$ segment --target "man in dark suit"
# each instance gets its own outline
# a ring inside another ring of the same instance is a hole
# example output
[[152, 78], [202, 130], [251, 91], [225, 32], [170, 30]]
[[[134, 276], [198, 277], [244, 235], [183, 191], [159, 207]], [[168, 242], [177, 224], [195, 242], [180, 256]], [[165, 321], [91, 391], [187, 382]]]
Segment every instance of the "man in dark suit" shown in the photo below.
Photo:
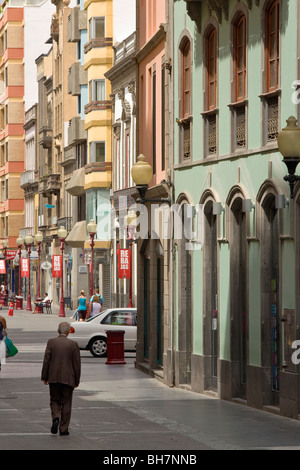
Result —
[[80, 353], [79, 348], [76, 342], [67, 338], [70, 328], [70, 324], [66, 322], [60, 322], [58, 329], [59, 336], [48, 340], [45, 352], [41, 376], [41, 380], [50, 387], [50, 405], [52, 420], [51, 434], [56, 434], [59, 426], [60, 435], [69, 435], [68, 428], [71, 416], [71, 412], [73, 392], [74, 388], [78, 387], [80, 380], [81, 366]]

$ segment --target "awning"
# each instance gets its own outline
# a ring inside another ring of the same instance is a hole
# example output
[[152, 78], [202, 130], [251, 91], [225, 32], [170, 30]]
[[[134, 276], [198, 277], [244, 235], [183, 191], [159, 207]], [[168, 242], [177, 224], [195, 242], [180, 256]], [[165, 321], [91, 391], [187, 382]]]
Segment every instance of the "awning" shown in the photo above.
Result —
[[83, 221], [76, 222], [72, 229], [68, 235], [66, 239], [66, 243], [72, 247], [78, 248], [82, 248], [84, 247], [84, 243], [88, 238], [87, 233], [86, 222], [85, 220]]
[[70, 180], [67, 184], [65, 189], [68, 192], [73, 196], [80, 196], [84, 194], [85, 175], [85, 171], [83, 167], [74, 171]]

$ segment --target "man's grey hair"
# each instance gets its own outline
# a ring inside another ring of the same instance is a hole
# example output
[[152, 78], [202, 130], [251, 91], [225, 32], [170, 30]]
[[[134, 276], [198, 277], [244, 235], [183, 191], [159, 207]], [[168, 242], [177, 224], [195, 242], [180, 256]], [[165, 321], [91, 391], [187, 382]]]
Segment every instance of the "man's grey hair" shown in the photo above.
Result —
[[70, 324], [67, 322], [61, 322], [58, 327], [58, 333], [61, 334], [68, 335], [69, 333], [70, 328]]

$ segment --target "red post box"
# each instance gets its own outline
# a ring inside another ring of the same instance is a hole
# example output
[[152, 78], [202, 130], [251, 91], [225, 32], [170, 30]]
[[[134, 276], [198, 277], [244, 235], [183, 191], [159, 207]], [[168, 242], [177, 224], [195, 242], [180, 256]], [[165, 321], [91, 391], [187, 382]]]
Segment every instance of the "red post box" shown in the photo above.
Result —
[[107, 335], [107, 359], [106, 364], [126, 364], [124, 357], [124, 338], [125, 330], [109, 330], [106, 331]]

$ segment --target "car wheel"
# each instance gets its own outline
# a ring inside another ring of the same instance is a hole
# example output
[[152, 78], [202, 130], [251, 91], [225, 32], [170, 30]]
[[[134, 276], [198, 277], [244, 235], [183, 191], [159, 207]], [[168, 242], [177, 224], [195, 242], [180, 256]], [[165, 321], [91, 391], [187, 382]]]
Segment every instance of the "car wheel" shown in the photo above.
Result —
[[94, 357], [102, 357], [106, 356], [107, 350], [107, 343], [105, 338], [101, 337], [97, 337], [92, 339], [89, 344], [89, 349], [91, 353]]

